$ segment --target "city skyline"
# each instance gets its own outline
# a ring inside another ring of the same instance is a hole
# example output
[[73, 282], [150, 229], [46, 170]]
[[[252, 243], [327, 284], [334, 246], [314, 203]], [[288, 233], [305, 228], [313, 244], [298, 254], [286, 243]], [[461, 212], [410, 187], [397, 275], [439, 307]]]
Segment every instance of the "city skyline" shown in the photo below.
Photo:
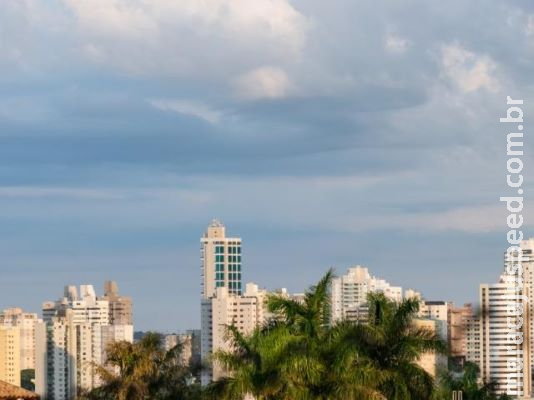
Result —
[[[427, 290], [410, 283], [414, 281], [413, 276], [408, 276], [402, 284], [394, 280], [388, 276], [378, 272], [374, 266], [366, 264], [362, 265], [355, 263], [335, 269], [336, 276], [343, 277], [345, 273], [349, 273], [351, 268], [369, 268], [372, 273], [382, 277], [387, 285], [391, 284], [398, 285], [403, 297], [406, 290], [415, 290], [419, 293], [427, 300], [451, 301], [457, 306], [469, 303], [475, 305], [479, 303], [478, 295], [479, 285], [483, 283], [490, 283], [498, 282], [499, 278], [502, 274], [502, 261], [500, 264], [500, 271], [495, 271], [493, 279], [489, 279], [485, 281], [478, 281], [470, 297], [459, 302], [453, 292], [448, 291], [448, 297], [438, 296]], [[200, 314], [200, 308], [198, 304], [188, 309], [187, 313], [194, 317], [192, 320], [198, 319], [198, 326], [194, 325], [180, 325], [181, 320], [179, 316], [176, 320], [170, 320], [166, 326], [162, 328], [155, 325], [145, 325], [137, 323], [137, 314], [136, 310], [139, 304], [136, 300], [135, 296], [131, 296], [134, 303], [134, 325], [136, 331], [159, 331], [167, 333], [180, 332], [184, 332], [191, 329], [196, 329], [200, 328], [200, 319], [197, 315], [193, 315], [198, 310]], [[291, 293], [301, 293], [310, 285], [308, 283], [301, 287], [288, 285], [283, 282], [292, 281], [288, 276], [280, 276], [270, 281], [275, 283], [270, 286], [257, 279], [249, 278], [255, 274], [250, 274], [250, 269], [246, 264], [243, 270], [243, 274], [244, 278], [240, 278], [242, 282], [243, 288], [246, 283], [254, 283], [258, 284], [260, 288], [269, 290], [286, 289]], [[42, 299], [37, 307], [29, 308], [23, 304], [2, 304], [0, 294], [0, 309], [7, 309], [11, 307], [19, 307], [28, 312], [36, 313], [37, 315], [42, 316], [42, 307], [49, 297]], [[241, 250], [242, 237], [230, 229], [230, 235], [225, 238], [232, 243], [238, 243]], [[79, 281], [77, 282], [72, 282], [60, 286], [61, 290], [71, 286], [98, 285], [93, 281], [84, 283]], [[222, 228], [222, 236], [227, 228], [220, 220], [213, 220], [207, 227], [213, 226], [215, 224]], [[112, 290], [109, 286], [112, 282], [105, 277], [101, 286], [107, 291]], [[202, 284], [195, 288], [196, 292], [195, 300], [198, 301], [202, 296], [199, 297], [199, 289], [202, 290]], [[318, 271], [316, 276], [310, 276], [310, 283], [328, 268], [323, 269]], [[198, 281], [198, 273], [203, 273], [201, 262], [196, 272]], [[529, 240], [532, 244], [532, 238], [525, 237], [525, 240]], [[206, 240], [203, 234], [201, 241]], [[120, 282], [118, 282], [121, 287], [124, 285]], [[246, 237], [244, 242], [247, 242]]]

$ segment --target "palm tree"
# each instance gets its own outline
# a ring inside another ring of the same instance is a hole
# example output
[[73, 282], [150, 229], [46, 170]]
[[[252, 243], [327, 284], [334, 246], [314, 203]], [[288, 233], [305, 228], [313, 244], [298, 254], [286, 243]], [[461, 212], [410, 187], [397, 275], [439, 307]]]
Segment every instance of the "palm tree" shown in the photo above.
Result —
[[417, 299], [407, 299], [398, 304], [387, 299], [383, 293], [371, 293], [368, 298], [369, 311], [367, 323], [344, 324], [341, 329], [341, 342], [345, 344], [347, 353], [357, 354], [366, 359], [372, 369], [379, 371], [380, 379], [378, 386], [379, 391], [389, 400], [425, 400], [430, 399], [434, 388], [434, 379], [417, 362], [424, 353], [431, 352], [444, 353], [447, 347], [439, 338], [437, 333], [423, 328], [418, 328], [413, 324], [420, 306]]
[[161, 334], [149, 333], [135, 344], [124, 341], [111, 343], [107, 349], [107, 358], [105, 366], [93, 365], [104, 384], [82, 396], [84, 400], [173, 400], [198, 398], [199, 389], [191, 385], [192, 373], [189, 367], [182, 365], [180, 358], [181, 349], [180, 345], [168, 351], [163, 350]]
[[231, 371], [230, 376], [214, 383], [208, 388], [209, 398], [238, 400], [252, 394], [258, 400], [322, 400], [379, 399], [383, 398], [373, 387], [378, 378], [371, 365], [363, 359], [346, 357], [345, 348], [339, 340], [341, 336], [329, 326], [330, 307], [329, 296], [329, 289], [334, 272], [330, 269], [323, 278], [306, 292], [302, 302], [279, 295], [269, 296], [267, 303], [268, 309], [275, 316], [272, 320], [249, 336], [242, 336], [235, 327], [229, 327], [229, 338], [233, 346], [231, 351], [219, 352], [214, 355], [215, 360]]
[[262, 329], [257, 329], [250, 335], [246, 336], [240, 333], [235, 326], [228, 326], [228, 339], [232, 346], [231, 351], [219, 351], [214, 354], [213, 360], [232, 373], [231, 374], [211, 384], [205, 391], [206, 398], [211, 399], [231, 400], [242, 399], [250, 395], [259, 400], [291, 398], [284, 396], [284, 373], [280, 363], [285, 357], [284, 353], [291, 338], [289, 331], [282, 326], [271, 325]]

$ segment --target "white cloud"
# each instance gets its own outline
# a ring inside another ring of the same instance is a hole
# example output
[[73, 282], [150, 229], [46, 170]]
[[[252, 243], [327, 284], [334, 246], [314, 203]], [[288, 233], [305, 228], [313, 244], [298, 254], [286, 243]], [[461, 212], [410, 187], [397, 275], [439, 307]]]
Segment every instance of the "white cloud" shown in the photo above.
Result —
[[458, 44], [450, 44], [442, 48], [442, 69], [445, 76], [455, 84], [462, 92], [466, 93], [476, 91], [483, 88], [493, 92], [498, 90], [499, 86], [499, 82], [493, 75], [496, 65], [490, 57], [477, 55]]
[[284, 70], [277, 67], [262, 67], [249, 72], [236, 79], [235, 84], [236, 90], [239, 97], [247, 99], [273, 99], [285, 97], [294, 88]]
[[155, 99], [149, 101], [152, 106], [164, 111], [171, 111], [200, 118], [212, 124], [217, 124], [220, 120], [223, 114], [221, 111], [215, 110], [203, 104], [186, 100], [172, 99]]
[[391, 53], [402, 54], [411, 46], [411, 42], [407, 39], [395, 34], [390, 33], [385, 36], [385, 43], [384, 45], [386, 50]]
[[[275, 62], [291, 62], [299, 58], [306, 41], [307, 19], [286, 0], [179, 0], [62, 0], [73, 13], [81, 52], [85, 54], [90, 60], [114, 67], [132, 74], [152, 74], [185, 75], [209, 71], [213, 74], [235, 73], [244, 64], [256, 63], [260, 60]], [[243, 60], [243, 53], [248, 56]]]

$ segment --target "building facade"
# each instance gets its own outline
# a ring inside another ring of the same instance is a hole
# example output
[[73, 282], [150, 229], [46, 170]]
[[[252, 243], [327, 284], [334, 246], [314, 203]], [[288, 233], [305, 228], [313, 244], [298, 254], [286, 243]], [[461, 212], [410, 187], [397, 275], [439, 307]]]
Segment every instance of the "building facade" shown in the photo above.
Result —
[[[433, 352], [426, 352], [421, 355], [417, 362], [420, 367], [422, 368], [432, 376], [436, 377], [439, 372], [447, 368], [447, 356]], [[441, 320], [425, 319], [415, 319], [413, 325], [417, 328], [426, 330], [435, 333], [443, 332], [443, 328], [447, 323]]]
[[[507, 392], [510, 381], [509, 377], [510, 371], [507, 366], [507, 361], [510, 357], [507, 352], [508, 347], [510, 344], [507, 339], [507, 334], [511, 331], [507, 323], [509, 315], [506, 309], [510, 301], [502, 297], [509, 294], [509, 284], [502, 279], [497, 284], [480, 284], [480, 346], [481, 351], [479, 364], [481, 372], [481, 379], [486, 382], [495, 382], [497, 394]], [[523, 371], [513, 380], [522, 391], [523, 398], [528, 398], [531, 392], [530, 341], [528, 337], [530, 322], [527, 304], [523, 303], [526, 313], [523, 317], [523, 330], [525, 334], [523, 344], [518, 346], [519, 351], [522, 352], [524, 363]], [[526, 294], [522, 290], [519, 294]]]
[[20, 328], [16, 327], [0, 326], [0, 380], [16, 386], [20, 386], [21, 379], [20, 368], [21, 363], [20, 358], [21, 351], [20, 348]]
[[82, 285], [78, 294], [77, 288], [73, 286], [66, 287], [64, 297], [54, 302], [43, 302], [43, 323], [37, 325], [36, 334], [36, 392], [44, 398], [56, 400], [72, 400], [82, 391], [89, 390], [101, 384], [100, 379], [96, 371], [96, 366], [105, 364], [106, 357], [106, 348], [110, 343], [118, 341], [126, 341], [133, 342], [133, 325], [112, 324], [112, 314], [110, 308], [109, 301], [97, 297], [92, 285]]
[[113, 325], [133, 325], [132, 299], [128, 296], [121, 296], [119, 293], [119, 289], [117, 283], [113, 281], [106, 281], [104, 287], [104, 294], [100, 299], [108, 301], [109, 305], [110, 323]]
[[36, 313], [31, 313], [25, 312], [20, 308], [9, 308], [0, 313], [0, 326], [11, 327], [19, 327], [20, 331], [20, 370], [35, 369], [35, 330], [36, 324], [42, 322]]
[[[228, 339], [227, 328], [231, 324], [244, 334], [251, 333], [255, 328], [266, 321], [266, 310], [265, 303], [267, 292], [259, 289], [257, 285], [248, 282], [244, 295], [231, 294], [226, 287], [218, 287], [214, 296], [202, 301], [202, 317], [201, 356], [203, 360], [208, 360], [213, 353], [219, 350], [226, 351], [230, 350], [231, 343]], [[206, 384], [222, 377], [227, 373], [222, 366], [213, 361], [212, 368], [205, 370], [202, 374], [202, 383]]]
[[208, 227], [205, 233], [201, 239], [201, 291], [202, 299], [207, 299], [213, 296], [219, 287], [226, 287], [229, 293], [239, 295], [242, 293], [241, 268], [241, 238], [234, 238], [226, 237], [226, 230], [224, 225], [220, 221], [214, 220]]
[[393, 286], [384, 280], [370, 275], [368, 268], [359, 265], [354, 267], [349, 268], [346, 274], [333, 279], [331, 287], [331, 323], [343, 320], [360, 320], [367, 315], [367, 308], [366, 306], [368, 294], [372, 292], [382, 292], [390, 299], [399, 302], [402, 300], [402, 288], [397, 286]]

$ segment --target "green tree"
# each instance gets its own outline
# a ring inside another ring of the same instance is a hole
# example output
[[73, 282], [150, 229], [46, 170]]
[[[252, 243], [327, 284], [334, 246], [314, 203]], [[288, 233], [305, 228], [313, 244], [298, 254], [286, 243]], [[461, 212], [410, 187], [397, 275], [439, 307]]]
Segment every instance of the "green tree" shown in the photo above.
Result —
[[360, 399], [378, 399], [383, 397], [373, 387], [379, 377], [366, 360], [355, 357], [347, 357], [339, 332], [329, 326], [330, 307], [329, 298], [329, 289], [333, 275], [331, 269], [318, 283], [307, 291], [302, 302], [278, 295], [268, 297], [268, 308], [275, 316], [267, 325], [258, 329], [251, 335], [246, 337], [240, 334], [235, 327], [229, 327], [230, 339], [233, 345], [232, 351], [215, 353], [214, 358], [231, 372], [230, 376], [213, 383], [207, 390], [208, 398], [242, 400], [248, 393], [260, 400], [277, 399], [281, 400]]
[[424, 328], [419, 328], [414, 324], [419, 308], [419, 301], [415, 299], [406, 299], [399, 304], [387, 299], [383, 293], [371, 293], [368, 298], [369, 311], [367, 323], [347, 324], [345, 328], [343, 341], [347, 343], [347, 347], [365, 358], [376, 370], [380, 371], [381, 379], [378, 387], [381, 393], [389, 400], [426, 400], [431, 398], [435, 385], [434, 378], [425, 371], [417, 362], [423, 354], [428, 352], [445, 353], [446, 345], [440, 339], [437, 333]]
[[107, 360], [104, 366], [94, 366], [103, 383], [101, 386], [80, 397], [85, 400], [186, 400], [199, 398], [200, 392], [198, 385], [192, 383], [194, 372], [189, 366], [182, 365], [180, 361], [181, 346], [179, 345], [168, 351], [163, 350], [161, 334], [149, 333], [138, 342], [133, 344], [125, 341], [112, 343], [107, 350]]
[[495, 389], [495, 382], [480, 382], [479, 378], [480, 372], [478, 365], [470, 362], [466, 362], [461, 373], [453, 373], [449, 371], [443, 371], [438, 378], [438, 387], [434, 399], [439, 400], [448, 400], [452, 398], [452, 391], [463, 391], [463, 400], [507, 400], [511, 398], [505, 394], [498, 395], [494, 393]]

